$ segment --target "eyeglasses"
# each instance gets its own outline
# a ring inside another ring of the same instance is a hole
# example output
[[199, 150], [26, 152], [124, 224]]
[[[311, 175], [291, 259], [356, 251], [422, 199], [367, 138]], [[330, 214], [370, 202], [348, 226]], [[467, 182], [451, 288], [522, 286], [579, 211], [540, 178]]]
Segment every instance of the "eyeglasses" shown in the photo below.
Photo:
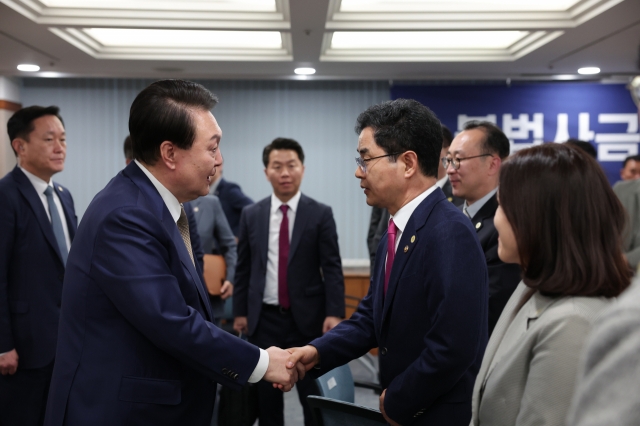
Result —
[[464, 160], [482, 157], [489, 156], [494, 157], [492, 156], [494, 155], [486, 153], [488, 154], [483, 154], [475, 156], [468, 157], [462, 158], [446, 158], [448, 157], [441, 158], [441, 162], [445, 170], [446, 169], [448, 168], [449, 164], [451, 164], [455, 170], [458, 170], [460, 166], [460, 162]]
[[390, 153], [392, 154], [388, 154], [370, 158], [364, 159], [360, 157], [356, 157], [355, 160], [357, 164], [360, 168], [362, 172], [366, 174], [367, 172], [367, 162], [377, 159], [402, 154], [400, 153]]

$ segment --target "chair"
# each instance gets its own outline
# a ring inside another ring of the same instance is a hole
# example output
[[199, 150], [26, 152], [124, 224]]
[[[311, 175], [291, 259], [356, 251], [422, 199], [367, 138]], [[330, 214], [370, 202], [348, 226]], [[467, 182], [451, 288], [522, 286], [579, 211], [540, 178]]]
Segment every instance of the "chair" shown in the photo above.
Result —
[[342, 426], [346, 425], [353, 426], [376, 426], [387, 423], [381, 413], [377, 410], [347, 402], [312, 395], [307, 397], [310, 408], [315, 419], [316, 424], [320, 426]]
[[355, 394], [353, 377], [349, 365], [345, 364], [332, 370], [317, 378], [315, 383], [318, 385], [320, 396], [337, 400], [353, 403]]

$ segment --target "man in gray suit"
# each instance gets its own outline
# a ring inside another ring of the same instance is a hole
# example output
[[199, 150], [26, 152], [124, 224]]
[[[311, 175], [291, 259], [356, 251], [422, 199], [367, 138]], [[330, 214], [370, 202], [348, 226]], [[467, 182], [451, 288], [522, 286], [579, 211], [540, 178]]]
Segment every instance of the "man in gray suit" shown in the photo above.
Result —
[[614, 185], [613, 190], [620, 200], [626, 211], [629, 217], [625, 231], [624, 238], [624, 250], [627, 261], [633, 269], [637, 268], [640, 261], [640, 180], [628, 180], [619, 182]]
[[220, 201], [215, 195], [206, 195], [190, 202], [193, 209], [194, 215], [197, 225], [197, 229], [204, 254], [212, 254], [217, 240], [220, 253], [224, 256], [226, 267], [226, 277], [221, 289], [221, 294], [217, 296], [210, 295], [210, 300], [214, 315], [216, 325], [220, 325], [220, 319], [224, 312], [225, 300], [232, 296], [233, 292], [233, 278], [235, 274], [237, 259], [237, 245], [235, 237], [224, 214]]

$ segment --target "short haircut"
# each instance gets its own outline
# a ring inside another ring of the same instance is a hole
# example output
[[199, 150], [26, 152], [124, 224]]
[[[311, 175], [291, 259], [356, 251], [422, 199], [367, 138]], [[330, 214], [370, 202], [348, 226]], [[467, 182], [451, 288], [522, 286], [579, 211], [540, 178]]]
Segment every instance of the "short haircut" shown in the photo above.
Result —
[[589, 142], [571, 138], [566, 143], [566, 144], [577, 147], [578, 148], [589, 154], [589, 155], [595, 159], [597, 159], [597, 152], [594, 146], [590, 143]]
[[453, 135], [449, 128], [447, 126], [443, 125], [442, 126], [442, 134], [443, 138], [442, 149], [444, 149], [449, 148], [453, 140]]
[[633, 161], [640, 162], [640, 155], [634, 155], [626, 157], [622, 166], [624, 169], [629, 161]]
[[[420, 170], [424, 175], [433, 177], [437, 176], [443, 140], [443, 135], [440, 122], [431, 110], [416, 100], [408, 99], [398, 99], [371, 106], [358, 116], [355, 130], [358, 135], [368, 126], [373, 130], [375, 143], [383, 149], [386, 154], [401, 154], [407, 151], [412, 151], [416, 153]], [[389, 157], [390, 161], [397, 161], [397, 155]]]
[[153, 83], [139, 93], [133, 102], [130, 111], [129, 126], [134, 158], [152, 166], [160, 158], [160, 145], [165, 141], [170, 141], [180, 149], [187, 150], [191, 148], [195, 139], [196, 131], [192, 115], [193, 110], [210, 111], [218, 102], [217, 97], [200, 84], [182, 80], [161, 80]]
[[503, 160], [509, 156], [510, 152], [510, 145], [509, 140], [501, 129], [493, 123], [486, 121], [470, 121], [465, 124], [464, 129], [465, 130], [479, 129], [485, 133], [485, 138], [482, 145], [482, 149], [483, 153], [492, 154], [496, 154]]
[[[35, 105], [29, 107], [23, 108], [15, 112], [10, 118], [7, 123], [7, 129], [10, 144], [15, 139], [19, 137], [29, 142], [29, 135], [35, 128], [33, 121], [43, 116], [50, 115], [56, 116], [64, 126], [64, 122], [59, 113], [59, 107], [55, 106], [44, 107]], [[14, 152], [17, 156], [17, 152], [14, 149]]]
[[633, 272], [624, 258], [622, 248], [622, 235], [625, 225], [626, 215], [623, 207], [613, 191], [602, 169], [594, 159], [578, 148], [566, 144], [547, 143], [519, 151], [503, 164], [500, 173], [499, 202], [514, 232], [523, 271], [523, 281], [529, 287], [550, 296], [618, 296], [630, 283]]
[[262, 157], [263, 159], [264, 166], [267, 167], [269, 163], [269, 159], [270, 153], [274, 150], [293, 150], [297, 155], [302, 164], [304, 164], [304, 153], [302, 148], [300, 144], [296, 141], [292, 139], [279, 137], [275, 139], [268, 145], [264, 148]]
[[126, 161], [127, 160], [133, 160], [133, 153], [131, 136], [129, 135], [128, 134], [124, 141], [123, 149]]

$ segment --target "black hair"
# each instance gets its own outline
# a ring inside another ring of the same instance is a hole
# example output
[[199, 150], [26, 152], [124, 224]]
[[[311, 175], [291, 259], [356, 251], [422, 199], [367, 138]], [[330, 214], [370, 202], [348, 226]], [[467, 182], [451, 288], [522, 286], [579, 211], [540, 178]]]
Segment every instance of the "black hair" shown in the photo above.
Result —
[[268, 145], [264, 148], [262, 157], [265, 168], [268, 166], [270, 153], [274, 150], [291, 150], [295, 151], [301, 163], [304, 164], [304, 153], [302, 148], [300, 144], [296, 141], [292, 139], [279, 137], [275, 139]]
[[445, 149], [445, 148], [449, 148], [451, 144], [453, 139], [453, 135], [449, 128], [447, 126], [443, 125], [442, 126], [442, 133], [443, 137], [442, 148]]
[[595, 159], [597, 159], [597, 152], [594, 146], [590, 143], [588, 142], [572, 138], [570, 139], [565, 143], [571, 146], [577, 147], [585, 152]]
[[623, 163], [622, 168], [625, 168], [628, 162], [634, 160], [632, 161], [640, 162], [640, 155], [634, 155], [626, 157]]
[[508, 139], [504, 133], [499, 127], [492, 123], [487, 121], [470, 121], [465, 124], [464, 129], [465, 130], [479, 129], [485, 133], [485, 138], [482, 147], [483, 153], [490, 154], [496, 154], [503, 160], [509, 156], [510, 152], [510, 144]]
[[[29, 135], [35, 128], [33, 121], [43, 116], [50, 115], [56, 116], [64, 126], [64, 122], [59, 113], [59, 107], [55, 106], [44, 107], [36, 105], [24, 108], [23, 108], [15, 112], [10, 118], [7, 123], [7, 130], [10, 144], [15, 139], [19, 137], [29, 142]], [[17, 156], [17, 153], [14, 148], [14, 152]]]
[[138, 94], [131, 106], [129, 121], [129, 129], [132, 140], [133, 157], [152, 166], [160, 157], [160, 145], [165, 141], [172, 141], [179, 149], [187, 150], [191, 148], [195, 139], [196, 131], [192, 115], [192, 110], [200, 110], [209, 111], [217, 104], [218, 100], [216, 96], [200, 84], [182, 80], [161, 80], [153, 83]]
[[[359, 115], [355, 129], [356, 133], [360, 134], [364, 128], [370, 127], [373, 131], [375, 143], [379, 146], [388, 154], [396, 153], [400, 154], [407, 151], [412, 151], [416, 153], [421, 172], [427, 176], [436, 177], [438, 172], [439, 159], [443, 141], [443, 135], [440, 122], [431, 110], [416, 100], [408, 99], [397, 99], [372, 106]], [[397, 155], [389, 157], [390, 161], [397, 161]]]

